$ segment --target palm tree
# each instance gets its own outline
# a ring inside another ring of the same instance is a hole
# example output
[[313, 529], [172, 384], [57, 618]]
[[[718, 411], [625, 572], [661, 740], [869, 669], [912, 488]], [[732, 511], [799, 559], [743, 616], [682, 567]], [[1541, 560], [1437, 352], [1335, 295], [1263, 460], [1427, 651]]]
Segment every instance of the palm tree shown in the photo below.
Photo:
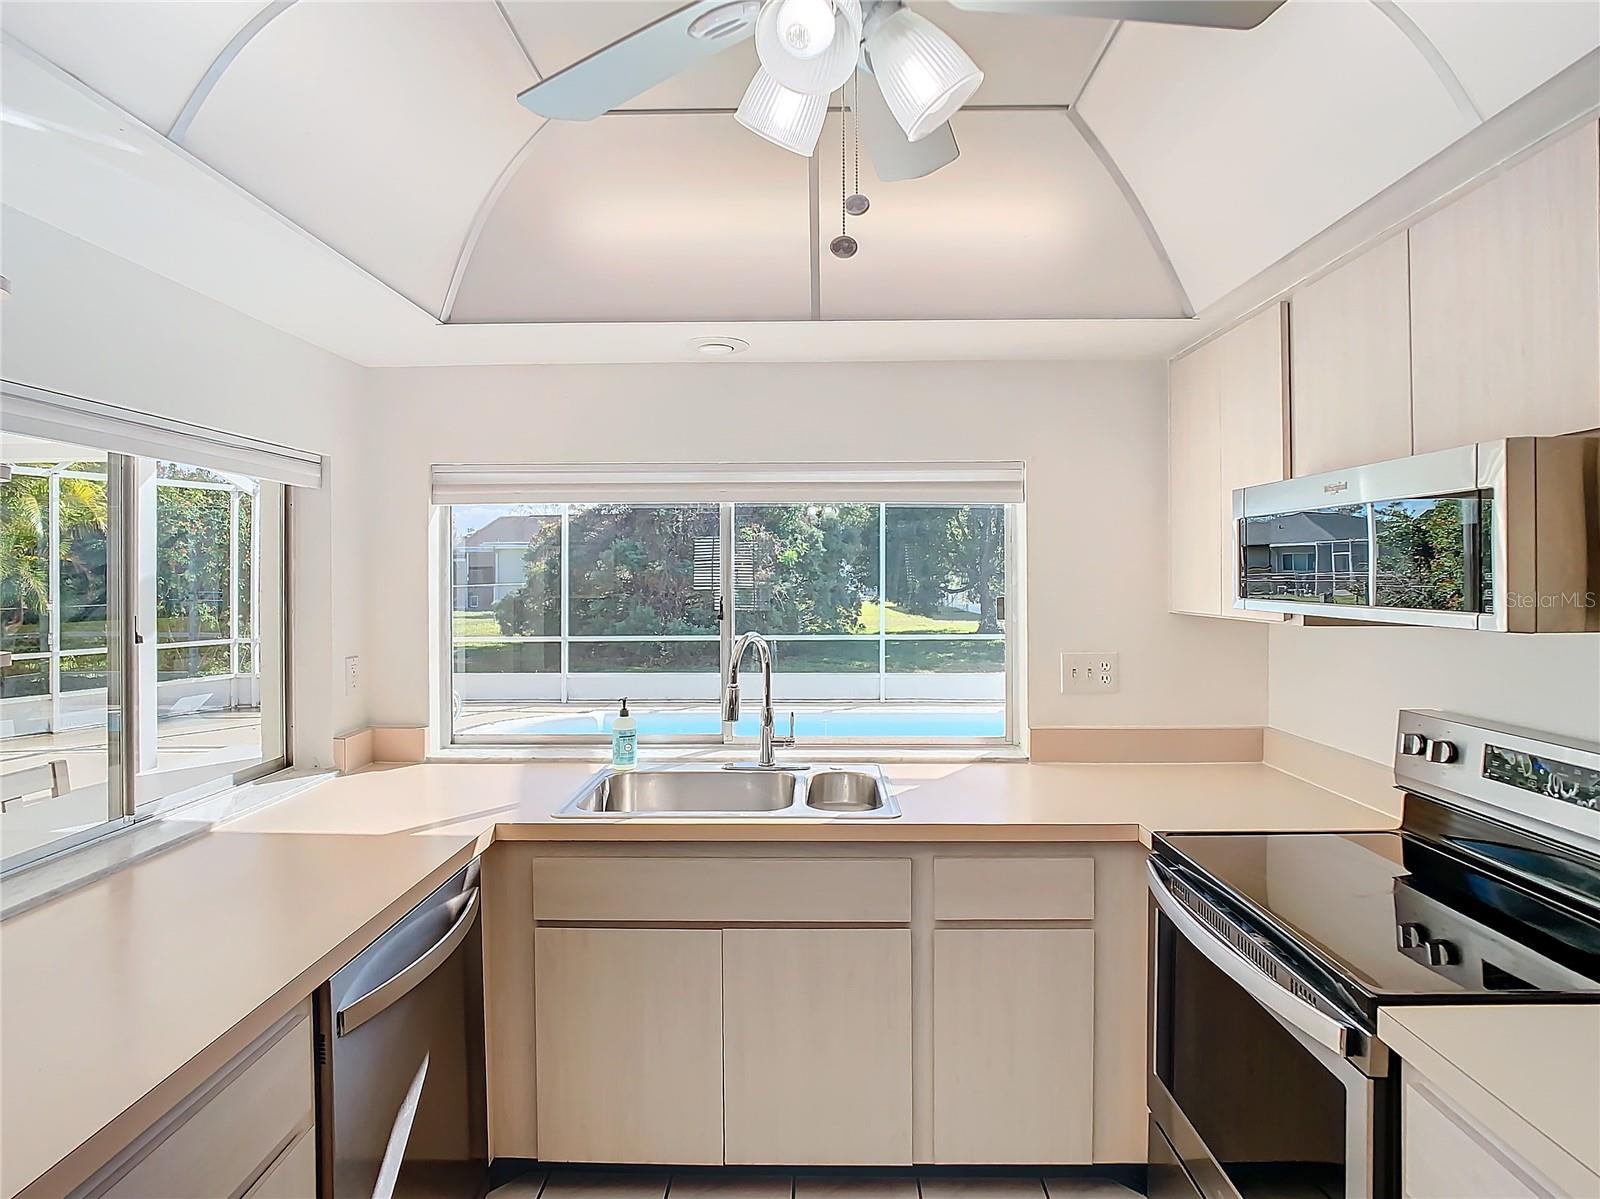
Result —
[[[8, 638], [24, 634], [29, 622], [43, 619], [49, 601], [49, 479], [43, 475], [17, 474], [0, 486], [0, 621]], [[108, 518], [106, 484], [98, 479], [63, 477], [58, 481], [58, 516], [62, 545], [57, 549], [72, 561], [79, 536], [92, 533], [105, 534]], [[80, 569], [89, 570], [89, 564], [74, 562]], [[40, 650], [45, 648], [41, 632]]]

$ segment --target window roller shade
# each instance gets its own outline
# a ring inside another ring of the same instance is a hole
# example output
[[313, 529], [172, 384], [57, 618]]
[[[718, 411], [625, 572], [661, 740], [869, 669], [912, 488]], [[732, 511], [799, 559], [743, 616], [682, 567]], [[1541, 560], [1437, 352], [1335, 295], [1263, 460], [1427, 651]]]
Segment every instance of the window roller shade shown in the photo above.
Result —
[[225, 473], [242, 474], [291, 486], [315, 488], [322, 486], [322, 455], [271, 443], [25, 385], [5, 382], [0, 397], [0, 429], [4, 434], [32, 437], [202, 467]]
[[845, 501], [850, 502], [1011, 504], [1025, 501], [1024, 465], [1020, 462], [885, 464], [792, 463], [745, 465], [712, 464], [548, 465], [493, 465], [445, 464], [432, 467], [432, 503], [439, 505], [475, 503], [664, 503]]

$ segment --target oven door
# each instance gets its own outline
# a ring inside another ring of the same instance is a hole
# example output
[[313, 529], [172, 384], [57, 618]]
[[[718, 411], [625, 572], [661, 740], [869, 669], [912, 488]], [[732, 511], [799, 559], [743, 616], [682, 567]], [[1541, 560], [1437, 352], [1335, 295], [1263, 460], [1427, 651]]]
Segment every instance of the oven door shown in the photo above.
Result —
[[1277, 956], [1260, 930], [1154, 858], [1149, 862], [1153, 922], [1153, 1038], [1148, 1093], [1152, 1121], [1151, 1144], [1161, 1147], [1163, 1194], [1182, 1195], [1184, 1183], [1205, 1199], [1393, 1199], [1395, 1189], [1395, 1107], [1386, 1051], [1351, 1018], [1293, 992], [1307, 993], [1303, 973], [1289, 987], [1267, 971]]

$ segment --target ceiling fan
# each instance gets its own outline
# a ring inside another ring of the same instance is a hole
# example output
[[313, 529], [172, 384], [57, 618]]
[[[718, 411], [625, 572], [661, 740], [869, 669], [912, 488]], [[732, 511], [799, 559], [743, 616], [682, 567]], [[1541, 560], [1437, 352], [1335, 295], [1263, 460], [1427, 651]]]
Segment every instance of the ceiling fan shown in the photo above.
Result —
[[[856, 104], [860, 135], [880, 179], [889, 181], [922, 177], [953, 161], [960, 153], [948, 122], [983, 82], [983, 72], [947, 34], [898, 0], [695, 0], [522, 91], [518, 101], [534, 112], [552, 119], [589, 121], [753, 34], [760, 63], [735, 116], [749, 130], [796, 154], [811, 156], [817, 144], [832, 93], [858, 75]], [[956, 7], [975, 11], [1142, 21], [1241, 30], [1256, 27], [1285, 0], [952, 0]]]

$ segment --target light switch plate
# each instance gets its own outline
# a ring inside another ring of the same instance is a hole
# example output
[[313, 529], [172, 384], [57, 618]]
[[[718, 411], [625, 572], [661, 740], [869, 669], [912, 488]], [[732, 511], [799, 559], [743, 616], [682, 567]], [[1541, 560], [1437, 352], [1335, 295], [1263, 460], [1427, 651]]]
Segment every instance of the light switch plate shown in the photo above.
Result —
[[1060, 692], [1065, 693], [1109, 693], [1117, 691], [1120, 685], [1119, 653], [1112, 651], [1080, 651], [1062, 653], [1060, 663]]
[[359, 656], [352, 655], [346, 657], [344, 661], [345, 671], [345, 691], [347, 695], [357, 692], [359, 677]]

